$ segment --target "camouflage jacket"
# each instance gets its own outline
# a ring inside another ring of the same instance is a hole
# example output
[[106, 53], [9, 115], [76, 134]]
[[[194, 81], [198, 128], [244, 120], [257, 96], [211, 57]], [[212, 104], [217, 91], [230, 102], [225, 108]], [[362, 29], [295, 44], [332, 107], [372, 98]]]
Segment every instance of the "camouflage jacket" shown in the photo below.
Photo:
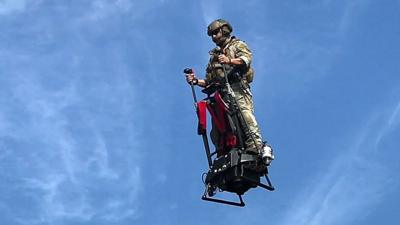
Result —
[[244, 64], [240, 65], [223, 65], [218, 62], [218, 55], [222, 53], [219, 47], [214, 48], [210, 52], [210, 59], [206, 69], [206, 79], [205, 77], [207, 83], [218, 82], [224, 79], [224, 75], [223, 66], [225, 67], [225, 70], [228, 75], [228, 79], [230, 83], [237, 81], [240, 79], [246, 80], [249, 84], [253, 80], [254, 72], [251, 66], [252, 58], [252, 54], [246, 43], [234, 37], [232, 37], [230, 41], [225, 46], [222, 51], [225, 55], [231, 59], [235, 58], [239, 58], [243, 60]]

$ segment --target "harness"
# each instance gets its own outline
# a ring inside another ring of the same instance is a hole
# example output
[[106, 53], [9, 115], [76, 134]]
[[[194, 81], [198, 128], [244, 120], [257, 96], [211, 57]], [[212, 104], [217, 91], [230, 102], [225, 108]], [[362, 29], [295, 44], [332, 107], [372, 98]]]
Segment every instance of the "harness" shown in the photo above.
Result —
[[232, 86], [236, 83], [242, 83], [241, 87], [244, 89], [249, 89], [249, 83], [253, 81], [254, 72], [250, 65], [242, 64], [244, 65], [237, 65], [223, 64], [219, 63], [218, 59], [218, 55], [222, 53], [231, 57], [234, 57], [231, 47], [238, 42], [241, 42], [241, 40], [234, 37], [232, 39], [222, 50], [218, 47], [215, 48], [208, 53], [211, 55], [209, 65], [206, 72], [211, 74], [211, 78], [209, 83], [217, 82], [218, 83], [224, 83], [225, 78], [224, 77], [224, 69], [228, 77], [228, 81]]

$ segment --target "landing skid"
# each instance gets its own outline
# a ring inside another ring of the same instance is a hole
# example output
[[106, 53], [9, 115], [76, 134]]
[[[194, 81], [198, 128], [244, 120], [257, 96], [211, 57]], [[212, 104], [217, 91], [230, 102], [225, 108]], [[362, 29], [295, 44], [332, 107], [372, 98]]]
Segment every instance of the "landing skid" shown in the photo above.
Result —
[[240, 202], [236, 202], [219, 199], [213, 198], [208, 197], [207, 194], [205, 194], [202, 196], [202, 200], [214, 202], [224, 204], [235, 206], [244, 207], [245, 205], [245, 203], [244, 203], [241, 195], [238, 195]]

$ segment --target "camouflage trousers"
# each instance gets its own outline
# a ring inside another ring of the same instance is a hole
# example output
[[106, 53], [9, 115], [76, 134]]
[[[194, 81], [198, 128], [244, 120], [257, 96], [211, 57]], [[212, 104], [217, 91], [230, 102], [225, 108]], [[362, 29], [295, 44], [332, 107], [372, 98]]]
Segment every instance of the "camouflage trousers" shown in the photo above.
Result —
[[[231, 85], [234, 93], [236, 101], [238, 105], [241, 110], [241, 115], [239, 115], [239, 118], [243, 117], [244, 122], [242, 122], [244, 129], [245, 136], [244, 138], [245, 142], [246, 150], [256, 153], [260, 150], [263, 144], [261, 133], [259, 126], [254, 115], [254, 107], [253, 103], [252, 94], [249, 88], [244, 87], [239, 83]], [[219, 139], [219, 135], [216, 128], [213, 123], [211, 134], [211, 138], [214, 145], [218, 148], [217, 144]]]

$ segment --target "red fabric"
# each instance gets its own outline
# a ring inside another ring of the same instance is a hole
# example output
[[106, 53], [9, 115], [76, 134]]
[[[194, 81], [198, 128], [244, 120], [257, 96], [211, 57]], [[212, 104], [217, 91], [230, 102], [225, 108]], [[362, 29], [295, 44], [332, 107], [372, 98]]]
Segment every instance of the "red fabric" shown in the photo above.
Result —
[[215, 99], [217, 104], [218, 109], [225, 114], [228, 110], [228, 106], [226, 104], [223, 100], [220, 94], [217, 92], [214, 96]]
[[226, 132], [226, 118], [225, 118], [227, 110], [226, 106], [218, 92], [216, 92], [214, 96], [214, 98], [216, 103], [213, 108], [209, 103], [207, 106], [207, 107], [212, 117], [213, 121], [217, 128], [220, 133], [223, 134]]
[[217, 108], [212, 108], [210, 104], [209, 105], [208, 103], [207, 108], [211, 115], [213, 122], [215, 125], [217, 129], [220, 133], [224, 133], [225, 131], [225, 121], [221, 117], [220, 110], [216, 109]]
[[197, 103], [197, 112], [199, 121], [198, 126], [198, 134], [201, 135], [206, 133], [207, 122], [206, 115], [207, 102], [205, 101], [201, 101]]
[[236, 146], [237, 142], [237, 140], [236, 136], [231, 133], [228, 135], [227, 135], [226, 139], [226, 143], [225, 143], [228, 148], [232, 148]]
[[216, 92], [213, 97], [215, 101], [215, 105], [214, 103], [211, 107], [210, 100], [204, 100], [197, 103], [197, 113], [199, 121], [198, 126], [198, 134], [201, 135], [206, 134], [207, 121], [206, 114], [206, 110], [208, 110], [212, 118], [214, 124], [217, 130], [220, 135], [218, 146], [218, 155], [224, 154], [232, 148], [236, 147], [238, 140], [236, 136], [232, 133], [232, 129], [227, 122], [228, 107], [218, 92]]

